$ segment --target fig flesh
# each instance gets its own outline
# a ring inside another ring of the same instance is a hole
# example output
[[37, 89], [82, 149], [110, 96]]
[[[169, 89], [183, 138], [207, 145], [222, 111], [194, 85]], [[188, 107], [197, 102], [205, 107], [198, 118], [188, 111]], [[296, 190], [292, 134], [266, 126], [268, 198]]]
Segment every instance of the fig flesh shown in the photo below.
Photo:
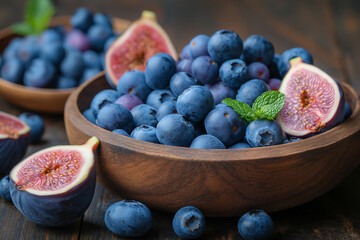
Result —
[[332, 78], [327, 74], [315, 66], [304, 63], [299, 57], [290, 60], [290, 69], [282, 81], [279, 91], [286, 95], [286, 99], [285, 104], [282, 110], [277, 116], [277, 120], [287, 135], [304, 138], [329, 129], [342, 121], [344, 117], [345, 101], [343, 92], [341, 86]]
[[93, 151], [97, 148], [99, 141], [96, 137], [92, 137], [83, 145], [76, 145], [56, 146], [45, 149], [33, 154], [22, 161], [15, 166], [10, 173], [10, 182], [9, 184], [11, 196], [14, 204], [22, 213], [29, 220], [39, 225], [55, 227], [68, 225], [81, 217], [90, 205], [95, 190], [96, 178], [94, 155]]
[[143, 11], [142, 16], [140, 19], [132, 23], [112, 44], [106, 52], [105, 61], [105, 71], [110, 85], [116, 86], [120, 78], [126, 71], [133, 70], [139, 70], [144, 71], [145, 69], [147, 60], [154, 55], [161, 52], [170, 54], [176, 61], [177, 57], [177, 53], [170, 39], [167, 34], [157, 22], [155, 13], [148, 11]]
[[8, 174], [13, 167], [24, 157], [25, 153], [30, 141], [30, 127], [16, 117], [7, 113], [0, 111], [0, 174]]

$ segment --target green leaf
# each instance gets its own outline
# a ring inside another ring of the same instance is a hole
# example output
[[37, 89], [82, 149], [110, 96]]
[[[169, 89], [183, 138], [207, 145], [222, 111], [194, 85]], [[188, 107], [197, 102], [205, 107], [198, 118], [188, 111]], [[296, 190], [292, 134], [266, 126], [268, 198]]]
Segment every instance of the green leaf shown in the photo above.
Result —
[[252, 108], [255, 113], [262, 119], [267, 119], [271, 120], [275, 118], [278, 113], [280, 112], [283, 107], [285, 103], [286, 96], [282, 93], [278, 91], [267, 91], [258, 97], [253, 104]]
[[25, 22], [24, 23], [20, 23], [12, 25], [11, 28], [13, 32], [21, 35], [29, 35], [33, 33], [34, 31], [33, 26], [32, 26], [29, 24]]
[[257, 119], [259, 119], [259, 117], [248, 104], [244, 103], [241, 102], [234, 99], [227, 98], [222, 101], [222, 102], [233, 108], [235, 112], [236, 112], [249, 123]]

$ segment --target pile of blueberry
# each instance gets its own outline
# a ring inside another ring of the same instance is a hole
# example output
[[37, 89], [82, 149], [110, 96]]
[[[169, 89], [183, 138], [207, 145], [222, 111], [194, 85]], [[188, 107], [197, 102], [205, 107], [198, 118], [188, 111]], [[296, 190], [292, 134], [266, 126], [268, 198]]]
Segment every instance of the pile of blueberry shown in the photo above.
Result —
[[302, 48], [294, 48], [286, 51], [281, 55], [275, 54], [273, 44], [261, 35], [250, 35], [244, 42], [235, 32], [228, 30], [219, 30], [210, 37], [205, 35], [199, 35], [192, 39], [182, 50], [180, 60], [176, 61], [169, 55], [165, 53], [160, 53], [153, 56], [147, 61], [145, 72], [137, 70], [127, 72], [118, 80], [117, 90], [107, 89], [100, 92], [93, 98], [89, 109], [83, 112], [84, 116], [90, 121], [107, 130], [137, 139], [150, 142], [183, 147], [212, 149], [237, 148], [246, 148], [273, 145], [300, 140], [296, 138], [287, 139], [280, 126], [273, 120], [255, 120], [249, 124], [230, 107], [220, 101], [226, 98], [232, 98], [247, 104], [251, 107], [256, 98], [268, 90], [278, 90], [282, 78], [289, 69], [289, 60], [300, 55], [304, 62], [313, 63], [312, 57], [309, 52]]
[[[137, 201], [131, 200], [123, 200], [110, 205], [105, 214], [105, 224], [109, 230], [122, 237], [138, 237], [143, 235], [151, 229], [152, 225], [152, 213], [145, 205]], [[178, 210], [174, 216], [172, 223], [173, 229], [176, 235], [183, 239], [196, 239], [203, 235], [206, 225], [205, 217], [199, 209], [193, 206], [185, 206]], [[274, 226], [272, 219], [267, 213], [262, 210], [253, 210], [246, 213], [239, 219], [237, 228], [239, 233], [243, 239], [250, 240], [262, 239], [265, 240], [270, 238], [273, 232]]]
[[63, 89], [75, 87], [95, 75], [103, 69], [104, 53], [110, 45], [117, 37], [113, 30], [110, 17], [102, 13], [93, 14], [88, 10], [84, 8], [79, 8], [71, 18], [71, 30], [67, 30], [62, 26], [53, 27], [44, 31], [38, 36], [32, 35], [21, 38], [14, 38], [5, 49], [2, 56], [0, 56], [0, 77], [11, 82], [24, 85], [28, 87], [43, 88], [54, 88]]

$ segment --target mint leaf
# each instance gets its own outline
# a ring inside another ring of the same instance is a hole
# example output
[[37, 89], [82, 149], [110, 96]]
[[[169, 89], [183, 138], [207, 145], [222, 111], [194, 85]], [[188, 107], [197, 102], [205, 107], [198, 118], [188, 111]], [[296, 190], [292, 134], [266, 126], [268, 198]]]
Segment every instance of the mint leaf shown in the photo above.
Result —
[[31, 26], [31, 32], [21, 31], [23, 29], [20, 29], [20, 32], [18, 27], [12, 27], [13, 31], [20, 34], [24, 35], [35, 34], [39, 34], [47, 28], [50, 21], [55, 11], [54, 5], [52, 4], [51, 0], [28, 0], [27, 5], [26, 3], [25, 21], [26, 22], [22, 23], [25, 27], [26, 23], [27, 25]]
[[29, 24], [25, 22], [24, 23], [20, 23], [12, 25], [11, 28], [13, 32], [21, 35], [29, 35], [33, 33], [34, 31], [33, 26], [32, 26]]
[[278, 113], [280, 112], [283, 107], [285, 103], [286, 96], [282, 93], [278, 91], [268, 91], [266, 92], [265, 92], [257, 98], [253, 104], [252, 108], [255, 113], [262, 119], [267, 119], [271, 120], [275, 118]]
[[222, 101], [222, 102], [233, 108], [235, 112], [236, 112], [249, 123], [259, 118], [257, 115], [249, 105], [233, 99], [227, 98]]

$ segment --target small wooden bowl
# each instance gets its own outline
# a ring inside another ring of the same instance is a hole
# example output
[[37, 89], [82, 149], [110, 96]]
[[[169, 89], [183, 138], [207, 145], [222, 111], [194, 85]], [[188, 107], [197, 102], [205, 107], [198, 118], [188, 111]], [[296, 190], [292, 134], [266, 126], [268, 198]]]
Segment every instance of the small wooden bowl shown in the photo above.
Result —
[[[32, 111], [51, 113], [63, 113], [65, 104], [68, 97], [76, 88], [67, 89], [33, 88], [27, 87], [23, 85], [13, 83], [0, 78], [0, 95], [5, 99], [13, 104]], [[12, 39], [18, 36], [11, 31], [9, 27], [0, 31], [0, 52], [1, 54]], [[51, 26], [61, 26], [70, 27], [70, 16], [55, 17], [51, 22]], [[113, 21], [113, 28], [117, 31], [122, 31], [128, 26], [130, 22], [122, 19], [114, 18]]]
[[84, 118], [81, 113], [89, 107], [92, 98], [99, 91], [110, 87], [104, 77], [99, 75], [79, 87], [68, 99], [65, 108], [65, 123], [67, 135], [71, 144], [82, 144], [92, 136], [97, 136], [100, 140], [100, 145], [97, 151], [97, 169], [100, 182], [107, 187], [127, 199], [134, 199], [161, 210], [173, 212], [184, 206], [191, 205], [198, 207], [208, 216], [238, 216], [251, 209], [263, 209], [269, 212], [290, 208], [311, 200], [325, 193], [335, 186], [357, 166], [360, 160], [360, 149], [358, 145], [360, 137], [360, 104], [359, 95], [347, 84], [341, 83], [353, 113], [350, 118], [340, 125], [322, 134], [297, 142], [276, 146], [248, 149], [222, 150], [214, 149], [210, 150], [183, 148], [145, 142], [118, 135], [103, 129], [91, 123]]

